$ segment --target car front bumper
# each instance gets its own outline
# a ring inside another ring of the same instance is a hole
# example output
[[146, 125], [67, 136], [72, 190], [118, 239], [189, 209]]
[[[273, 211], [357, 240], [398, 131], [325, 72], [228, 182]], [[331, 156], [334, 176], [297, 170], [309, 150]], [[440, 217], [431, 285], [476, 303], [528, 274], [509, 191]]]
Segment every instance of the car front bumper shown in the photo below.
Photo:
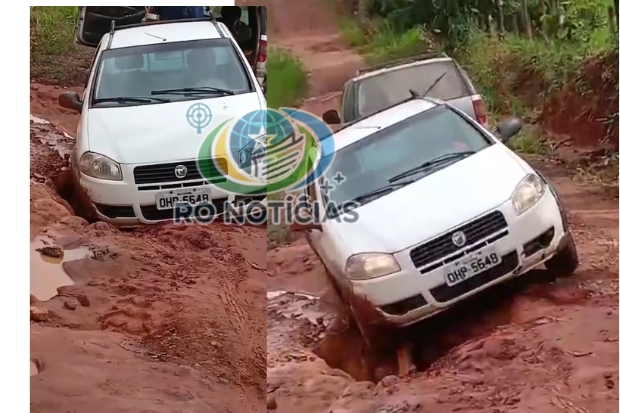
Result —
[[[116, 226], [124, 227], [145, 224], [153, 224], [174, 219], [174, 209], [158, 210], [156, 206], [156, 194], [167, 191], [164, 189], [155, 189], [151, 190], [145, 189], [145, 185], [139, 186], [133, 183], [131, 174], [123, 170], [125, 179], [121, 181], [111, 181], [94, 178], [75, 171], [79, 178], [79, 183], [88, 195], [96, 210], [99, 218]], [[203, 181], [197, 180], [195, 181], [184, 181], [183, 185], [192, 184], [197, 185], [181, 188], [172, 188], [172, 190], [177, 189], [208, 188], [210, 192], [210, 199], [219, 211], [223, 211], [225, 200], [234, 204], [236, 196], [226, 192], [214, 185], [199, 185]]]
[[[387, 323], [398, 326], [405, 326], [418, 322], [450, 307], [459, 302], [492, 286], [521, 275], [552, 257], [568, 240], [570, 235], [566, 230], [563, 214], [553, 193], [548, 189], [539, 202], [520, 216], [516, 215], [510, 200], [495, 209], [502, 212], [508, 225], [508, 234], [496, 240], [493, 235], [486, 238], [489, 242], [487, 246], [493, 248], [502, 258], [502, 263], [450, 288], [445, 281], [445, 265], [423, 274], [415, 267], [409, 254], [412, 247], [395, 254], [402, 271], [374, 279], [349, 282], [354, 294], [363, 296], [377, 307]], [[544, 240], [538, 243], [534, 240]]]

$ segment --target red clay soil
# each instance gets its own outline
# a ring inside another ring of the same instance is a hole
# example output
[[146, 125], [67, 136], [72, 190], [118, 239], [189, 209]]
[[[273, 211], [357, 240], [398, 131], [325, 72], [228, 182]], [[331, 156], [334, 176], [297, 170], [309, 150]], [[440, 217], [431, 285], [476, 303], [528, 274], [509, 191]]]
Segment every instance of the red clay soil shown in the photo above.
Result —
[[75, 135], [80, 117], [72, 110], [63, 108], [58, 105], [58, 97], [62, 92], [71, 91], [82, 93], [84, 87], [64, 87], [56, 85], [47, 85], [35, 83], [31, 83], [30, 88], [30, 99], [31, 115], [39, 116], [48, 121], [58, 129], [71, 135]]
[[[61, 266], [75, 284], [58, 287], [58, 295], [44, 302], [31, 295], [31, 357], [39, 372], [31, 378], [31, 413], [63, 413], [74, 411], [134, 413], [139, 412], [261, 412], [265, 410], [266, 372], [265, 280], [266, 248], [264, 229], [218, 225], [200, 226], [161, 225], [129, 231], [120, 231], [102, 222], [90, 223], [74, 214], [74, 210], [55, 190], [54, 180], [68, 163], [59, 155], [71, 147], [73, 141], [54, 127], [36, 120], [31, 123], [31, 189], [30, 238], [62, 248], [66, 255], [77, 248], [87, 249], [93, 257], [66, 262]], [[55, 97], [65, 89], [36, 85], [31, 90], [32, 115], [50, 120], [71, 133], [76, 129], [77, 116], [56, 107]], [[31, 282], [51, 277], [49, 265], [34, 251], [31, 260]]]
[[603, 59], [597, 57], [592, 59], [586, 64], [578, 77], [552, 96], [545, 102], [540, 119], [542, 126], [559, 139], [569, 138], [573, 146], [580, 148], [618, 148], [618, 51], [610, 54]]
[[[349, 327], [341, 304], [326, 277], [324, 268], [304, 240], [268, 251], [267, 362], [268, 410], [274, 412], [334, 413], [485, 412], [502, 413], [511, 411], [548, 413], [573, 412], [609, 413], [618, 411], [618, 217], [617, 191], [613, 196], [594, 187], [577, 185], [562, 166], [539, 159], [529, 159], [552, 180], [570, 209], [571, 228], [579, 248], [581, 264], [573, 278], [553, 281], [545, 271], [537, 271], [431, 320], [420, 328], [399, 332], [398, 339], [417, 343], [411, 354], [418, 369], [397, 378], [395, 353], [368, 354], [363, 349], [359, 333]], [[337, 108], [340, 87], [347, 72], [352, 50], [341, 50], [345, 64], [339, 67], [337, 58], [331, 55], [311, 52], [330, 38], [330, 44], [338, 44], [335, 26], [324, 28], [324, 32], [308, 30], [308, 16], [329, 11], [319, 1], [289, 2], [270, 0], [267, 6], [281, 7], [281, 11], [270, 12], [270, 27], [280, 27], [271, 44], [283, 44], [302, 59], [319, 91], [304, 102], [303, 108], [319, 115], [328, 109]], [[335, 21], [331, 18], [314, 25]]]

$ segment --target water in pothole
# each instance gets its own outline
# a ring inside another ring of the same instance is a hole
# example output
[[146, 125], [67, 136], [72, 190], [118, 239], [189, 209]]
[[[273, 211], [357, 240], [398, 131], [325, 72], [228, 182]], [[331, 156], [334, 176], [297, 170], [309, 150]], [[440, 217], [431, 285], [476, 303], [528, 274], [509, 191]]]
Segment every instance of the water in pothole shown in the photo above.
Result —
[[[82, 248], [63, 250], [59, 247], [55, 247], [52, 239], [48, 237], [37, 237], [31, 242], [30, 249], [30, 293], [36, 297], [39, 301], [46, 301], [57, 295], [57, 288], [63, 286], [75, 284], [74, 282], [64, 269], [63, 265], [65, 262], [82, 259], [92, 256], [92, 254], [87, 248]], [[63, 254], [51, 254], [52, 256], [36, 251], [46, 247], [53, 247], [59, 251]]]
[[57, 151], [62, 157], [66, 157], [70, 154], [75, 142], [74, 138], [67, 133], [59, 131], [52, 127], [50, 122], [32, 115], [30, 115], [31, 122], [37, 125], [49, 125], [51, 126], [39, 126], [34, 128], [37, 130], [36, 136], [43, 144]]

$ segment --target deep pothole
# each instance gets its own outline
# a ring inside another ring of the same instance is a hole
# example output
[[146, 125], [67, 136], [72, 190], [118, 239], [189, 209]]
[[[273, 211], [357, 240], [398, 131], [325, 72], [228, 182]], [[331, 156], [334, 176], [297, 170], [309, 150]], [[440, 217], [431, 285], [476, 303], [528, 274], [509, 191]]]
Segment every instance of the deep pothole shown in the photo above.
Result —
[[36, 237], [31, 243], [30, 248], [30, 294], [34, 296], [38, 301], [46, 301], [56, 296], [58, 293], [57, 289], [60, 287], [74, 284], [74, 281], [64, 268], [65, 263], [90, 257], [92, 256], [92, 252], [86, 248], [76, 248], [70, 249], [57, 246], [52, 238], [45, 236]]
[[66, 201], [71, 208], [74, 215], [84, 218], [87, 222], [92, 223], [99, 221], [96, 211], [88, 194], [79, 183], [73, 170], [69, 169], [58, 174], [53, 180], [57, 194], [64, 200]]
[[524, 278], [491, 288], [435, 316], [409, 327], [391, 331], [381, 338], [382, 345], [380, 350], [371, 349], [366, 345], [361, 333], [353, 322], [337, 325], [331, 325], [313, 348], [314, 353], [326, 362], [330, 367], [342, 370], [356, 380], [377, 382], [389, 375], [397, 375], [399, 369], [397, 351], [402, 346], [406, 348], [412, 363], [410, 371], [421, 372], [428, 370], [454, 349], [468, 341], [490, 335], [495, 329], [511, 322], [513, 303], [518, 294], [529, 284]]

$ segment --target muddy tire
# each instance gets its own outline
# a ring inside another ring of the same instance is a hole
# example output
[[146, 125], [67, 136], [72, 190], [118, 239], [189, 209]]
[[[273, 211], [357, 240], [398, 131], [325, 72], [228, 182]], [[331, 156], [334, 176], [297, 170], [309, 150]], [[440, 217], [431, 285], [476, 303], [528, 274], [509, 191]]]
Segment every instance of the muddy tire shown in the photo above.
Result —
[[579, 264], [579, 259], [577, 249], [572, 235], [569, 232], [568, 237], [568, 241], [564, 247], [556, 253], [557, 254], [545, 263], [545, 267], [557, 277], [567, 277], [572, 275], [576, 270]]
[[357, 296], [353, 296], [345, 293], [345, 299], [349, 306], [353, 320], [356, 324], [361, 334], [368, 349], [372, 351], [380, 352], [389, 348], [393, 347], [394, 328], [385, 321], [383, 317], [375, 307], [367, 299]]

